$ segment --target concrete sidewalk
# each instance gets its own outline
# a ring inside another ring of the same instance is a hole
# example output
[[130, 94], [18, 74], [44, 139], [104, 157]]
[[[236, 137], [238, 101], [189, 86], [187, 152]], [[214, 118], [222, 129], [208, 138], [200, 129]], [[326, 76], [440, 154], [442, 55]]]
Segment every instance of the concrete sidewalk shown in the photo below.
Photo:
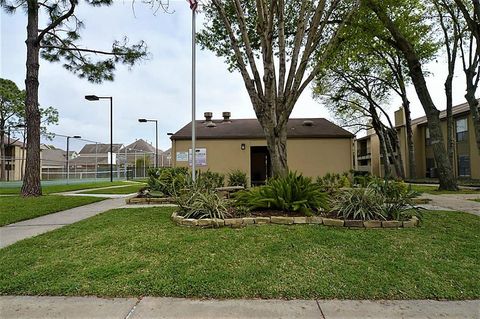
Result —
[[430, 318], [480, 319], [480, 300], [468, 301], [436, 301], [426, 300], [404, 301], [361, 301], [337, 300], [199, 300], [172, 298], [159, 298], [147, 297], [139, 299], [133, 298], [120, 298], [106, 299], [94, 297], [40, 297], [18, 296], [1, 296], [0, 301], [0, 317], [4, 319], [19, 318], [27, 319], [34, 318], [46, 318], [53, 319], [57, 318], [84, 319], [107, 318], [118, 319], [177, 318], [269, 318], [311, 318], [322, 319], [375, 318], [389, 319], [412, 318], [418, 319]]
[[32, 219], [19, 222], [0, 227], [0, 248], [3, 248], [23, 239], [36, 236], [43, 233], [74, 223], [112, 209], [118, 208], [125, 205], [125, 198], [115, 198], [82, 206], [59, 212], [46, 215]]
[[448, 208], [445, 210], [452, 210], [465, 212], [479, 216], [480, 216], [480, 203], [470, 200], [480, 198], [480, 194], [446, 194], [436, 195], [425, 193], [420, 198], [425, 198], [430, 200], [429, 205], [436, 207], [439, 209], [444, 208]]

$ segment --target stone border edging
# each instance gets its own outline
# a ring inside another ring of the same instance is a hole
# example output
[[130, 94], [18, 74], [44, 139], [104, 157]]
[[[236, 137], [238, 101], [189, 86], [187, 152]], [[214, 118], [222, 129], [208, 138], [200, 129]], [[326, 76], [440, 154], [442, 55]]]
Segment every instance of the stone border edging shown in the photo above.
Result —
[[357, 228], [412, 228], [418, 226], [419, 222], [418, 218], [414, 216], [409, 221], [387, 221], [373, 220], [367, 221], [334, 219], [317, 216], [305, 217], [288, 217], [282, 216], [260, 217], [229, 218], [227, 219], [187, 219], [182, 216], [179, 216], [177, 212], [174, 212], [171, 216], [172, 220], [178, 225], [185, 226], [207, 228], [215, 228], [224, 227], [239, 228], [247, 226], [265, 224], [281, 224], [285, 225], [304, 224], [312, 224], [338, 227]]
[[138, 198], [140, 197], [132, 197], [134, 198], [130, 198], [126, 199], [126, 204], [165, 204], [172, 203], [174, 202], [172, 198], [168, 197], [163, 198], [153, 197], [150, 198], [146, 197]]

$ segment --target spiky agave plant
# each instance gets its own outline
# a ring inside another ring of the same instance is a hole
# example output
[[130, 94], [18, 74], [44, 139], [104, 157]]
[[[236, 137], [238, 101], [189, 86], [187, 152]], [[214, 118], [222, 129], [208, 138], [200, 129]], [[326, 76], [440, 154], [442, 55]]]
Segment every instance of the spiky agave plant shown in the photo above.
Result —
[[311, 178], [305, 177], [294, 172], [290, 172], [285, 176], [269, 180], [266, 185], [239, 192], [235, 197], [237, 205], [247, 207], [252, 210], [265, 208], [281, 210], [287, 212], [300, 212], [309, 215], [319, 211], [328, 209], [328, 204], [327, 195], [321, 191], [320, 187], [313, 182]]

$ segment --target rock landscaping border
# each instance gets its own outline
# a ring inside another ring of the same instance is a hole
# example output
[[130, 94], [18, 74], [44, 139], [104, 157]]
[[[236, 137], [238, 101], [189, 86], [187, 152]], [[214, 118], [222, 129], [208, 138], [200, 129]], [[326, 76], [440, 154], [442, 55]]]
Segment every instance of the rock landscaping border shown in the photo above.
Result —
[[167, 204], [174, 203], [173, 199], [168, 197], [164, 198], [153, 197], [147, 198], [149, 197], [141, 197], [143, 198], [137, 197], [132, 197], [134, 198], [130, 198], [126, 199], [126, 204]]
[[252, 225], [271, 224], [293, 225], [302, 224], [312, 224], [338, 227], [355, 228], [412, 228], [419, 225], [419, 219], [415, 216], [406, 221], [387, 221], [373, 220], [369, 221], [349, 220], [345, 220], [328, 218], [324, 218], [319, 216], [303, 217], [290, 217], [282, 216], [260, 217], [229, 218], [227, 219], [191, 219], [180, 216], [175, 211], [171, 216], [172, 220], [178, 225], [182, 226], [206, 228], [217, 228], [224, 227], [239, 228]]

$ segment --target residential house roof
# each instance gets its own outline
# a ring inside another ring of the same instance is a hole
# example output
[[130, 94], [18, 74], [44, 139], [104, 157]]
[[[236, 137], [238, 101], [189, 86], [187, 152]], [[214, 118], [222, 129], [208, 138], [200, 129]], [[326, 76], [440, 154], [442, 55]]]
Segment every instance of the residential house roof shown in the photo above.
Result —
[[61, 167], [65, 166], [66, 160], [66, 153], [63, 149], [59, 149], [46, 148], [42, 150], [41, 155], [41, 160], [42, 166], [43, 168], [48, 167]]
[[[139, 139], [134, 142], [119, 150], [119, 153], [124, 153], [126, 147], [128, 153], [131, 150], [140, 151], [148, 153], [155, 153], [155, 147], [149, 143], [142, 139]], [[159, 149], [159, 154], [163, 153], [163, 151]]]
[[[79, 155], [90, 154], [105, 154], [109, 152], [110, 152], [110, 144], [103, 144], [97, 143], [99, 144], [87, 144], [80, 150]], [[121, 149], [123, 145], [121, 144], [113, 144], [113, 153], [117, 153]]]
[[69, 160], [69, 165], [74, 166], [85, 166], [98, 164], [99, 165], [104, 165], [108, 164], [108, 155], [104, 154], [98, 154], [98, 156], [80, 156]]
[[[196, 120], [196, 139], [265, 139], [265, 134], [258, 120], [256, 119], [232, 119], [228, 121], [220, 120], [213, 120], [214, 126], [203, 120]], [[294, 118], [288, 120], [287, 129], [287, 134], [288, 138], [351, 138], [355, 136], [346, 130], [323, 118]], [[171, 140], [186, 140], [191, 138], [191, 122], [171, 136]]]
[[11, 136], [9, 140], [8, 138], [9, 137], [5, 135], [4, 138], [4, 142], [5, 146], [9, 144], [12, 145], [18, 146], [19, 147], [23, 147], [23, 143], [22, 142], [19, 138], [12, 137]]

